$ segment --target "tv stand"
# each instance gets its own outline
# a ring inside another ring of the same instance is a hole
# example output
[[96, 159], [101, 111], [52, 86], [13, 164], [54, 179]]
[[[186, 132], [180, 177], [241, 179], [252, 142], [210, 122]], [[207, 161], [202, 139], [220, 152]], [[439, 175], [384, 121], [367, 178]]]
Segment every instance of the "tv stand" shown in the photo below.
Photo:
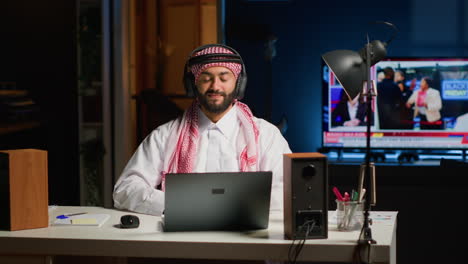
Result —
[[419, 161], [419, 156], [417, 152], [413, 151], [402, 151], [398, 157], [398, 161], [400, 164], [406, 162], [404, 161], [409, 162]]
[[383, 152], [372, 152], [371, 150], [369, 160], [373, 162], [385, 162], [386, 158], [385, 153]]

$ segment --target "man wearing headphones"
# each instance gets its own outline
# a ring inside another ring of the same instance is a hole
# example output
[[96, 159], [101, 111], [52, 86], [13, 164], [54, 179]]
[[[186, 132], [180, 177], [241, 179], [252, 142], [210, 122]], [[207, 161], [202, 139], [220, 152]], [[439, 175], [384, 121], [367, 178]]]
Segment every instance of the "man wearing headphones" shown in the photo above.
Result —
[[178, 118], [160, 126], [150, 133], [138, 148], [123, 171], [114, 188], [114, 206], [119, 209], [124, 209], [146, 214], [161, 215], [164, 210], [165, 177], [167, 173], [211, 172], [256, 171], [273, 171], [271, 203], [270, 210], [283, 210], [283, 154], [291, 152], [287, 142], [275, 126], [262, 119], [254, 117], [248, 106], [239, 101], [244, 95], [247, 78], [244, 64], [239, 54], [232, 48], [219, 44], [200, 46], [191, 53], [184, 69], [184, 84], [188, 94], [196, 97], [193, 104]]

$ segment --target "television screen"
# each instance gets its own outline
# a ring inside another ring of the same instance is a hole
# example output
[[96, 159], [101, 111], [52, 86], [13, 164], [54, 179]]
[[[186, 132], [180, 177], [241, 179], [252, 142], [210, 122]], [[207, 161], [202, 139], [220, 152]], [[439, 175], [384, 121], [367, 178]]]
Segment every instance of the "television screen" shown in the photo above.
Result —
[[[371, 142], [371, 148], [420, 149], [468, 149], [468, 58], [387, 58], [371, 67], [371, 77], [377, 95], [372, 99]], [[349, 98], [329, 67], [322, 61], [323, 111], [323, 147], [356, 148], [364, 148], [366, 144], [366, 129], [367, 119], [365, 103], [365, 97], [359, 95], [355, 98]]]

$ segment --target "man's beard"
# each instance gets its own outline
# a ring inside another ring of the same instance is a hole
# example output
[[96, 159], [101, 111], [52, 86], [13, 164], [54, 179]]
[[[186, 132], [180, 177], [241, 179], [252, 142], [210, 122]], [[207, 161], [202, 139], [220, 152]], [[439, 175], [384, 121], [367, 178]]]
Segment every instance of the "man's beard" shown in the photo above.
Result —
[[[227, 94], [225, 92], [219, 91], [209, 90], [203, 94], [198, 93], [198, 99], [202, 107], [204, 107], [208, 112], [216, 114], [222, 113], [229, 108], [229, 107], [234, 101], [234, 92]], [[208, 94], [216, 94], [220, 95], [224, 97], [224, 99], [221, 104], [211, 103], [208, 98]]]

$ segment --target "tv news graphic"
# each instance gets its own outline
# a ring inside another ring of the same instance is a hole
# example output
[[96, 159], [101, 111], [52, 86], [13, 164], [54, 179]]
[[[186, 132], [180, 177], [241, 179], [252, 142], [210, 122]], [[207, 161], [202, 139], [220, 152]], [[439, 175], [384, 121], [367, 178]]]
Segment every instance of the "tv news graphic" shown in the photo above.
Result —
[[[328, 238], [328, 166], [327, 157], [320, 153], [294, 153], [283, 155], [284, 168], [284, 227], [285, 237], [289, 239], [307, 239]], [[312, 223], [312, 230], [308, 230], [309, 223]]]
[[[388, 57], [371, 67], [371, 79], [376, 80], [378, 86], [382, 81], [378, 77], [387, 68], [393, 69], [396, 76], [402, 76], [400, 80], [395, 79], [395, 85], [400, 85], [401, 96], [395, 103], [395, 111], [386, 112], [379, 97], [383, 95], [378, 93], [371, 107], [375, 117], [372, 121], [371, 146], [376, 149], [468, 149], [468, 57], [451, 58], [421, 57]], [[323, 121], [323, 148], [345, 148], [349, 149], [364, 148], [366, 144], [366, 138], [364, 112], [360, 97], [356, 104], [354, 112], [349, 110], [347, 98], [343, 96], [343, 88], [337, 80], [335, 73], [322, 61]], [[407, 106], [407, 102], [411, 96], [421, 89], [421, 82], [423, 77], [429, 77], [433, 80], [431, 88], [439, 92], [441, 102], [440, 119], [435, 121], [425, 120], [414, 114], [419, 113], [414, 105]], [[390, 126], [382, 124], [390, 119], [395, 121]], [[353, 115], [360, 123], [349, 122]]]

